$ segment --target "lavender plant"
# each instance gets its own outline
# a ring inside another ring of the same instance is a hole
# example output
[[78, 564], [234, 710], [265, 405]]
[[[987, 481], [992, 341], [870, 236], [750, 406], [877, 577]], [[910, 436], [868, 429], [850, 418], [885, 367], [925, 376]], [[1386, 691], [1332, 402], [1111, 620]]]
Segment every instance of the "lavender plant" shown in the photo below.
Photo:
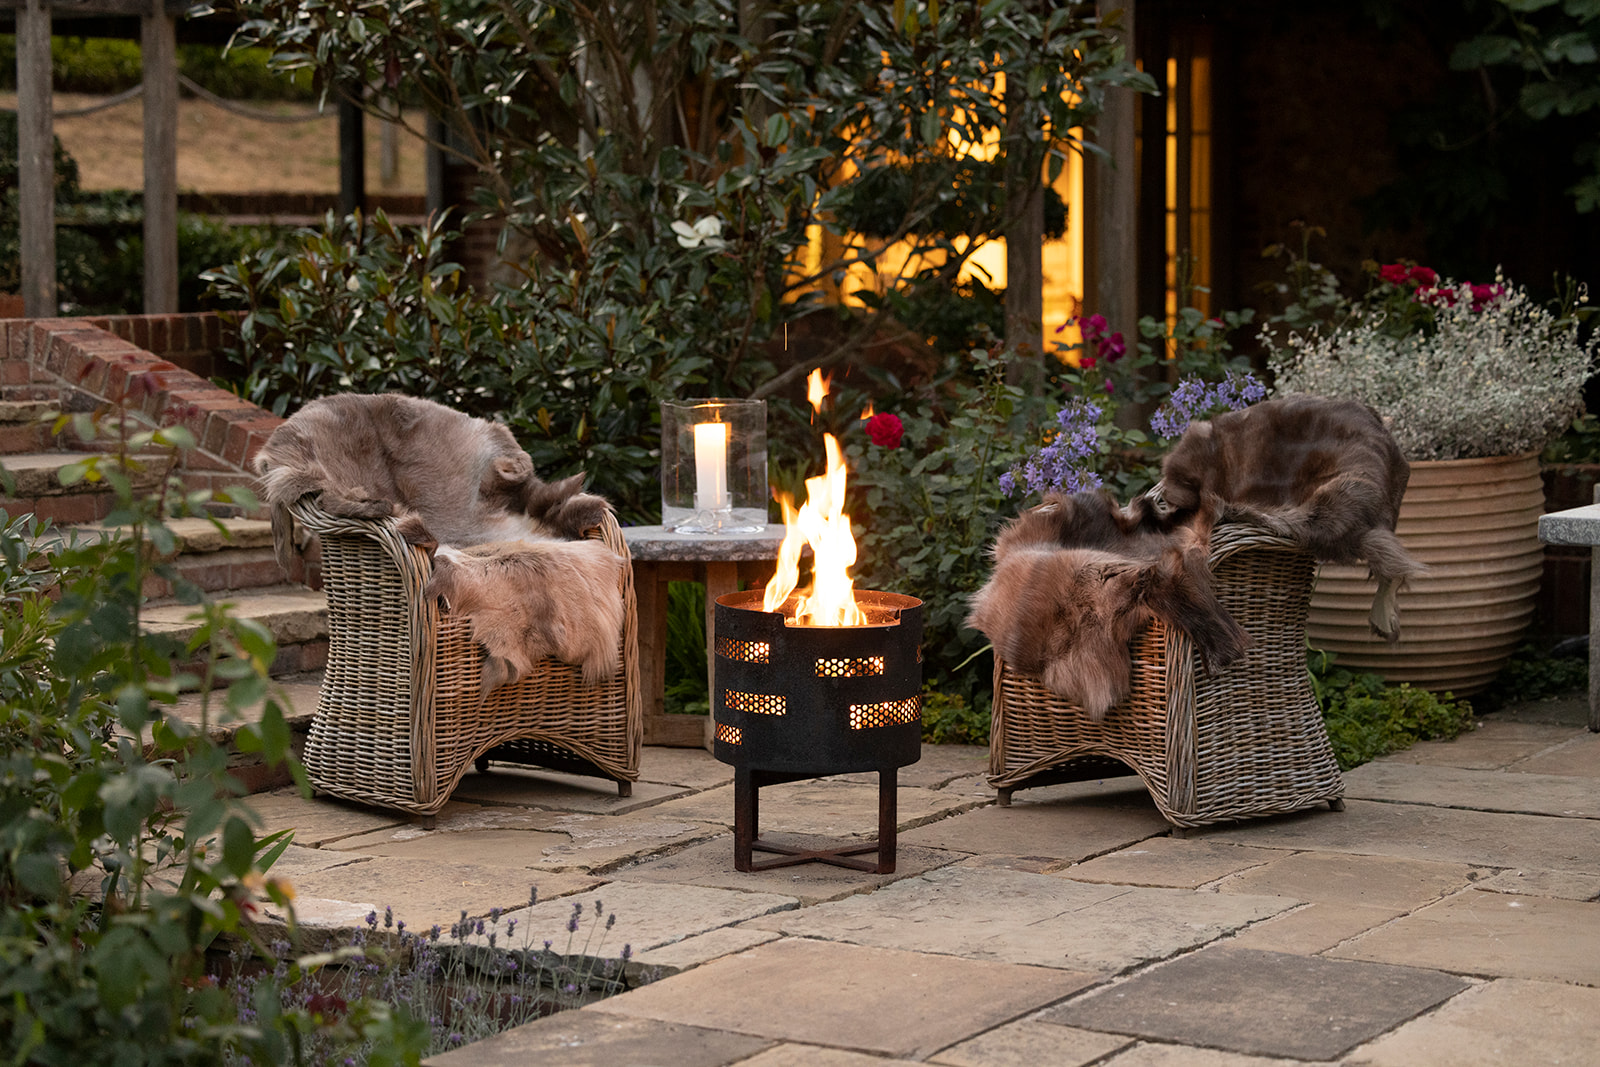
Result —
[[1191, 422], [1206, 418], [1222, 411], [1239, 410], [1265, 397], [1267, 392], [1266, 386], [1250, 372], [1229, 371], [1223, 381], [1212, 383], [1197, 376], [1186, 377], [1172, 392], [1167, 401], [1151, 416], [1151, 428], [1157, 435], [1173, 441], [1182, 435]]
[[1056, 433], [1046, 444], [1014, 465], [999, 477], [1000, 489], [1009, 497], [1022, 490], [1024, 494], [1054, 492], [1069, 493], [1098, 488], [1104, 483], [1095, 467], [1101, 450], [1100, 435], [1101, 405], [1081, 398], [1072, 398], [1056, 412]]

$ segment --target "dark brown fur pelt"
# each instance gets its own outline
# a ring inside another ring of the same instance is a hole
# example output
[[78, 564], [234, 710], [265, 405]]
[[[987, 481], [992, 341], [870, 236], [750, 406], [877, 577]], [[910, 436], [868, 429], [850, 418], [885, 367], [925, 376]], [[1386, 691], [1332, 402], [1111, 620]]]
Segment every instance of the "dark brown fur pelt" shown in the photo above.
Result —
[[469, 616], [473, 638], [486, 649], [481, 688], [484, 693], [527, 676], [546, 655], [582, 667], [585, 685], [597, 685], [617, 672], [624, 607], [621, 587], [623, 560], [598, 540], [498, 543], [462, 548], [441, 547], [434, 555], [434, 569], [423, 595], [442, 598], [453, 612]]
[[988, 635], [998, 654], [1019, 671], [1038, 676], [1053, 693], [1082, 708], [1090, 720], [1099, 721], [1129, 694], [1131, 668], [1128, 641], [1155, 617], [1188, 632], [1207, 663], [1218, 670], [1239, 659], [1249, 646], [1249, 638], [1216, 599], [1207, 580], [1196, 580], [1183, 545], [1175, 543], [1154, 556], [1142, 558], [1091, 548], [1065, 548], [1049, 543], [1021, 541], [998, 553], [989, 582], [975, 595], [967, 623]]
[[975, 596], [967, 623], [988, 635], [998, 654], [1019, 671], [1039, 676], [1050, 691], [1079, 706], [1096, 722], [1128, 695], [1130, 672], [1128, 641], [1154, 617], [1188, 632], [1207, 669], [1222, 669], [1242, 657], [1250, 639], [1214, 595], [1203, 547], [1190, 529], [1165, 529], [1125, 514], [1107, 491], [1067, 495], [1053, 494], [1006, 525], [996, 540], [992, 577]]
[[406, 536], [416, 544], [469, 545], [501, 540], [577, 539], [610, 508], [602, 498], [581, 492], [582, 475], [547, 484], [536, 476], [531, 459], [505, 426], [468, 415], [430, 401], [400, 395], [341, 394], [312, 400], [277, 429], [254, 460], [264, 502], [271, 507], [275, 544], [281, 564], [290, 565], [295, 548], [288, 505], [309, 493], [320, 493], [320, 506], [330, 514], [358, 518], [397, 516], [406, 519]]
[[[1393, 641], [1398, 635], [1397, 591], [1405, 580], [1425, 569], [1400, 543], [1394, 531], [1410, 468], [1380, 417], [1363, 403], [1292, 394], [1192, 424], [1163, 462], [1160, 490], [1164, 524], [1189, 524], [1205, 541], [1215, 523], [1227, 518], [1251, 522], [1300, 544], [1323, 562], [1365, 563], [1380, 583], [1370, 619], [1375, 632]], [[1148, 521], [1151, 504], [1138, 500], [1130, 508], [1131, 521]]]

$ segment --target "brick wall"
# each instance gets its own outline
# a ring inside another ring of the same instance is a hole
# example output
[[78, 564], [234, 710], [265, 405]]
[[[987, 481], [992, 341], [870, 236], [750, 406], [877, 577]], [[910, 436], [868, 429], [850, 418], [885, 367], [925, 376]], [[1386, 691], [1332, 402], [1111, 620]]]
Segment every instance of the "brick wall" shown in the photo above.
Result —
[[68, 411], [90, 411], [104, 404], [124, 405], [132, 415], [151, 426], [183, 425], [194, 435], [198, 446], [179, 460], [184, 482], [189, 489], [217, 489], [247, 481], [248, 463], [282, 420], [212, 383], [194, 369], [209, 370], [211, 355], [222, 344], [223, 326], [214, 314], [190, 314], [72, 319], [0, 319], [0, 397], [13, 400], [42, 399], [59, 401]]

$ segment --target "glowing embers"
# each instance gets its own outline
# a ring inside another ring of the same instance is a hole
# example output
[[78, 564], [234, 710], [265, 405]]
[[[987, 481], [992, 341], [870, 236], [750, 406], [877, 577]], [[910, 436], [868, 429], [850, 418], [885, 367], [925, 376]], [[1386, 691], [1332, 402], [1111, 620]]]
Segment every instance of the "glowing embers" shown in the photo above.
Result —
[[715, 651], [717, 655], [730, 660], [748, 663], [766, 664], [771, 662], [771, 642], [742, 640], [718, 635], [715, 642]]
[[859, 730], [921, 722], [921, 694], [906, 699], [866, 704], [849, 704], [849, 725], [851, 730]]
[[815, 676], [822, 678], [841, 678], [882, 676], [885, 672], [885, 659], [882, 655], [852, 658], [820, 658], [815, 661]]
[[718, 724], [716, 728], [715, 740], [732, 745], [742, 745], [742, 731], [737, 727], [726, 724]]
[[763, 694], [749, 693], [732, 690], [723, 690], [724, 705], [731, 710], [765, 715], [782, 716], [787, 714], [787, 701], [785, 696], [778, 694]]

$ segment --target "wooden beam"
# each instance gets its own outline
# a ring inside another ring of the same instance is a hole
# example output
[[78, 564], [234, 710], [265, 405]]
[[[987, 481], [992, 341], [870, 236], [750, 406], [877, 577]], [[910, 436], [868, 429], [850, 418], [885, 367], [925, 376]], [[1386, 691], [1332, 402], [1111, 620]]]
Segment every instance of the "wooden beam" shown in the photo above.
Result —
[[[366, 215], [364, 113], [358, 104], [340, 94], [337, 105], [340, 191], [339, 201], [341, 214], [348, 215], [357, 210]], [[360, 94], [363, 88], [357, 83], [347, 86], [353, 94]]]
[[[1105, 317], [1110, 331], [1120, 331], [1128, 340], [1137, 337], [1137, 287], [1138, 283], [1136, 117], [1142, 96], [1131, 89], [1109, 88], [1096, 131], [1096, 141], [1110, 156], [1090, 158], [1085, 175], [1088, 197], [1085, 247], [1087, 283], [1086, 301], [1091, 311]], [[1101, 13], [1106, 16], [1120, 8], [1121, 38], [1127, 57], [1134, 57], [1135, 0], [1102, 0]]]
[[31, 319], [57, 316], [54, 178], [54, 149], [50, 44], [51, 16], [46, 0], [30, 0], [26, 9], [17, 11], [18, 142], [21, 275], [24, 314]]
[[177, 201], [177, 124], [178, 96], [176, 50], [176, 20], [157, 5], [142, 21], [141, 45], [144, 93], [144, 314], [165, 314], [178, 312]]

